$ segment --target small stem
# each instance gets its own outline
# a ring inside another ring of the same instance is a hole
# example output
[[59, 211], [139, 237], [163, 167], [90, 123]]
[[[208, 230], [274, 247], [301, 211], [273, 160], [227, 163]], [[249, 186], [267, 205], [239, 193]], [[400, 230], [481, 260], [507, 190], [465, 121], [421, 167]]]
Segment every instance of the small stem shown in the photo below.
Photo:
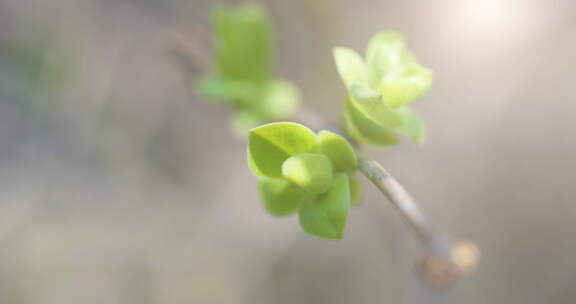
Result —
[[373, 160], [366, 160], [361, 158], [359, 161], [359, 170], [385, 195], [401, 214], [404, 220], [413, 230], [419, 239], [425, 246], [429, 245], [435, 234], [428, 219], [421, 209], [412, 197], [398, 181], [392, 176], [377, 162]]
[[430, 222], [418, 204], [399, 182], [391, 175], [377, 162], [373, 160], [368, 160], [361, 157], [358, 164], [360, 172], [365, 176], [384, 194], [400, 213], [405, 223], [412, 228], [418, 238], [426, 248], [427, 253], [418, 264], [418, 269], [423, 278], [428, 284], [438, 287], [446, 287], [451, 285], [460, 278], [473, 272], [477, 266], [479, 257], [478, 247], [474, 243], [467, 241], [460, 241], [454, 242], [449, 236], [441, 234], [434, 230]]

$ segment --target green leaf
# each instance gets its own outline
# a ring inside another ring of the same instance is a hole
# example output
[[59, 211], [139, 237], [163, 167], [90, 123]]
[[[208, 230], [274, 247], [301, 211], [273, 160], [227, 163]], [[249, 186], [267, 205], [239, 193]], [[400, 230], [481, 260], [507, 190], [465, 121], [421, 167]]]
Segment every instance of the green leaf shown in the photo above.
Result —
[[270, 63], [271, 25], [262, 8], [255, 4], [249, 3], [235, 8], [227, 7], [221, 7], [217, 9], [214, 15], [214, 23], [216, 40], [215, 42], [217, 66], [220, 75], [228, 78], [255, 81], [262, 81], [269, 77]]
[[249, 146], [247, 149], [247, 159], [248, 165], [251, 171], [257, 176], [263, 178], [267, 178], [267, 175], [262, 172], [256, 164], [250, 151]]
[[378, 90], [382, 95], [384, 100], [390, 107], [395, 108], [406, 105], [419, 97], [429, 89], [433, 79], [433, 75], [432, 71], [416, 63], [411, 63], [402, 68], [387, 74], [382, 80], [379, 86]]
[[362, 59], [358, 53], [351, 49], [342, 47], [337, 47], [333, 49], [333, 53], [337, 68], [340, 76], [343, 80], [346, 85], [348, 85], [353, 81], [358, 81], [362, 82], [366, 81], [366, 67]]
[[204, 77], [197, 83], [197, 90], [201, 96], [209, 100], [231, 102], [250, 100], [257, 96], [258, 91], [258, 87], [253, 84], [252, 82], [226, 79], [219, 77]]
[[291, 82], [279, 79], [271, 81], [263, 88], [261, 96], [259, 97], [258, 106], [259, 111], [263, 114], [263, 116], [270, 120], [280, 119], [288, 117], [295, 113], [299, 104], [299, 91]]
[[288, 158], [282, 165], [282, 174], [284, 178], [303, 188], [310, 193], [319, 194], [326, 192], [331, 186], [333, 178], [333, 169], [330, 160], [325, 156], [321, 154], [300, 154]]
[[307, 201], [300, 207], [299, 217], [300, 225], [306, 233], [322, 238], [337, 239], [341, 239], [343, 235], [348, 213], [350, 200], [350, 193], [348, 177], [346, 174], [337, 174], [334, 179], [334, 183], [328, 192], [319, 196], [317, 200]]
[[398, 139], [393, 129], [376, 124], [366, 117], [365, 117], [363, 113], [356, 109], [355, 105], [351, 101], [347, 100], [345, 103], [344, 119], [347, 132], [354, 139], [371, 145], [380, 146], [386, 146], [398, 144]]
[[383, 76], [395, 66], [410, 59], [411, 55], [405, 50], [405, 45], [402, 36], [396, 32], [384, 31], [373, 36], [369, 42], [366, 54], [366, 59], [368, 70], [368, 77], [371, 85], [375, 86], [379, 84]]
[[374, 63], [378, 60], [378, 56], [381, 56], [383, 52], [397, 53], [405, 50], [405, 44], [402, 35], [396, 32], [392, 31], [381, 31], [373, 36], [368, 43], [366, 54], [367, 61], [370, 65]]
[[426, 128], [425, 123], [419, 115], [411, 109], [407, 107], [403, 107], [396, 110], [402, 119], [402, 126], [398, 127], [398, 131], [406, 135], [412, 139], [416, 144], [420, 146], [424, 143], [426, 136]]
[[360, 184], [356, 178], [351, 177], [350, 180], [350, 187], [351, 201], [352, 205], [357, 205], [361, 204], [363, 197], [362, 189], [362, 185]]
[[320, 149], [322, 153], [328, 157], [334, 166], [336, 171], [341, 172], [350, 173], [355, 171], [357, 167], [357, 159], [355, 151], [346, 139], [340, 135], [329, 131], [321, 131], [318, 136], [320, 144]]
[[401, 35], [393, 32], [381, 32], [373, 37], [369, 43], [367, 54], [367, 63], [371, 88], [377, 89], [378, 93], [382, 95], [383, 100], [392, 108], [399, 107], [413, 101], [424, 93], [429, 87], [432, 81], [433, 75], [430, 70], [419, 65], [415, 57], [407, 50]]
[[288, 215], [296, 211], [305, 200], [309, 200], [314, 198], [312, 195], [290, 182], [283, 179], [261, 179], [258, 186], [261, 198], [268, 212], [276, 216], [283, 216]]
[[296, 123], [286, 122], [278, 122], [264, 125], [251, 130], [249, 134], [248, 145], [248, 158], [250, 166], [255, 174], [271, 178], [278, 178], [282, 177], [282, 165], [285, 160], [294, 155], [308, 153], [314, 153], [318, 151], [318, 141], [316, 136], [311, 130], [304, 126]]
[[350, 90], [351, 98], [357, 109], [367, 118], [376, 124], [392, 128], [401, 125], [401, 120], [394, 112], [384, 101], [381, 96], [375, 91], [369, 88], [363, 84], [355, 81], [350, 86]]

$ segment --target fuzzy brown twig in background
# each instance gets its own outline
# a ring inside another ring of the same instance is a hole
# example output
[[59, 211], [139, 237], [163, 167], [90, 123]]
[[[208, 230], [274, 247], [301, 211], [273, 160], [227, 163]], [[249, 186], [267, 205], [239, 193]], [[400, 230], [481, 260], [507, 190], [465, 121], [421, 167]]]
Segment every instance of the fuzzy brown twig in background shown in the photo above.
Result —
[[187, 76], [206, 73], [210, 69], [212, 60], [211, 55], [211, 41], [206, 30], [199, 26], [191, 25], [186, 27], [186, 32], [175, 30], [171, 32], [173, 46], [169, 49], [175, 58], [180, 68], [184, 69]]

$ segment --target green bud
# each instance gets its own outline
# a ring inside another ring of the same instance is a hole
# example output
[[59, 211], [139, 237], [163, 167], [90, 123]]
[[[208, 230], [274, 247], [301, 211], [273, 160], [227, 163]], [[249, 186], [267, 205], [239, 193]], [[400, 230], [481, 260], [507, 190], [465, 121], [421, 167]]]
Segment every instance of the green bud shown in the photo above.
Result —
[[319, 154], [301, 154], [288, 158], [282, 165], [282, 174], [284, 178], [303, 188], [311, 193], [318, 194], [326, 192], [331, 186], [333, 178], [333, 170], [331, 162], [326, 156]]
[[350, 173], [354, 172], [357, 167], [357, 158], [353, 148], [345, 138], [335, 133], [328, 131], [321, 131], [318, 136], [319, 138], [321, 152], [329, 158], [333, 165], [336, 171]]
[[340, 173], [335, 175], [333, 185], [327, 193], [318, 196], [317, 200], [308, 200], [303, 203], [299, 211], [299, 218], [300, 224], [304, 231], [308, 234], [323, 238], [334, 239], [342, 239], [347, 219], [350, 201], [349, 177], [345, 174]]
[[289, 157], [300, 154], [307, 153], [314, 153], [318, 151], [318, 142], [316, 134], [306, 127], [299, 124], [288, 122], [278, 122], [260, 126], [251, 130], [249, 134], [248, 147], [248, 160], [251, 168], [254, 173], [261, 177], [276, 178], [282, 177], [282, 173], [281, 166]]
[[363, 198], [362, 187], [362, 186], [359, 181], [355, 178], [350, 178], [350, 184], [349, 182], [350, 190], [351, 202], [353, 205], [357, 205], [361, 204]]
[[268, 179], [264, 178], [259, 181], [259, 190], [261, 198], [268, 212], [276, 216], [283, 216], [288, 215], [296, 211], [304, 201], [315, 198], [314, 196], [292, 183], [284, 179]]

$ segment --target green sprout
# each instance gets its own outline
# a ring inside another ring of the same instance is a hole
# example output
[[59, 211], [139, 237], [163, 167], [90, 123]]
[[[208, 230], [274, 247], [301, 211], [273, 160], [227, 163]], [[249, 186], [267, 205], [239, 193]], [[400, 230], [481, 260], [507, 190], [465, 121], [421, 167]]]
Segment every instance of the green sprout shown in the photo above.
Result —
[[[322, 131], [316, 134], [303, 125], [288, 122], [260, 124], [289, 118], [296, 110], [299, 102], [299, 91], [290, 83], [271, 74], [271, 25], [263, 9], [255, 4], [245, 4], [237, 7], [218, 7], [213, 17], [215, 40], [215, 71], [201, 80], [198, 85], [199, 92], [207, 99], [229, 103], [237, 110], [231, 125], [237, 134], [249, 133], [248, 158], [250, 168], [259, 178], [259, 192], [266, 209], [274, 216], [285, 216], [298, 211], [301, 225], [305, 232], [318, 237], [339, 239], [343, 236], [349, 205], [362, 201], [361, 186], [353, 177], [358, 168], [358, 160], [354, 149], [344, 136], [328, 131]], [[407, 106], [428, 89], [432, 81], [432, 72], [419, 64], [415, 58], [407, 49], [401, 36], [393, 32], [380, 32], [369, 41], [365, 60], [352, 49], [341, 47], [333, 49], [338, 71], [348, 90], [343, 109], [343, 130], [347, 137], [359, 143], [381, 146], [393, 145], [398, 142], [398, 133], [405, 134], [418, 144], [423, 144], [425, 137], [425, 126], [420, 116]]]
[[479, 254], [478, 247], [470, 241], [453, 241], [434, 229], [425, 214], [404, 187], [377, 162], [357, 153], [363, 145], [390, 146], [398, 143], [400, 134], [408, 137], [418, 145], [424, 144], [426, 133], [425, 122], [409, 106], [430, 88], [433, 78], [432, 71], [422, 66], [407, 48], [400, 34], [393, 32], [380, 32], [370, 39], [364, 59], [353, 49], [337, 47], [333, 52], [338, 72], [348, 90], [344, 101], [340, 134], [324, 130], [316, 133], [304, 125], [292, 122], [272, 122], [286, 119], [295, 112], [298, 105], [298, 91], [290, 82], [271, 76], [271, 26], [262, 9], [253, 3], [234, 8], [222, 7], [217, 10], [214, 19], [216, 47], [216, 71], [201, 80], [198, 89], [208, 99], [227, 102], [236, 109], [233, 127], [238, 134], [248, 133], [247, 159], [249, 167], [257, 177], [260, 196], [266, 211], [275, 216], [287, 216], [298, 212], [300, 226], [306, 233], [320, 238], [339, 239], [343, 237], [350, 206], [362, 201], [362, 186], [353, 176], [359, 171], [393, 204], [428, 252], [418, 264], [423, 278], [430, 284], [449, 285], [457, 279], [473, 272], [478, 262]]
[[213, 21], [215, 40], [215, 58], [216, 64], [215, 71], [210, 75], [203, 78], [198, 85], [198, 90], [206, 99], [231, 103], [237, 110], [231, 126], [237, 135], [245, 135], [248, 130], [260, 124], [290, 117], [296, 110], [299, 103], [299, 91], [293, 84], [283, 79], [273, 76], [271, 65], [272, 31], [270, 22], [262, 8], [255, 4], [245, 4], [236, 8], [220, 7], [214, 12]]
[[272, 214], [278, 216], [288, 215], [298, 211], [300, 224], [304, 231], [312, 235], [324, 238], [338, 239], [342, 238], [349, 208], [352, 198], [359, 199], [357, 183], [351, 176], [357, 169], [357, 157], [351, 145], [344, 137], [329, 131], [321, 131], [318, 135], [305, 126], [290, 122], [279, 122], [264, 125], [253, 129], [249, 132], [248, 153], [248, 160], [251, 170], [258, 176], [260, 194], [267, 210]]
[[[353, 198], [359, 200], [362, 187], [350, 177], [358, 169], [358, 159], [350, 143], [341, 135], [323, 130], [317, 135], [305, 126], [294, 123], [270, 123], [253, 129], [249, 132], [248, 157], [251, 169], [260, 179], [260, 193], [266, 207], [271, 214], [281, 216], [299, 211], [300, 224], [306, 233], [323, 238], [342, 238], [349, 206]], [[425, 136], [425, 126], [421, 118], [407, 106], [420, 96], [429, 88], [432, 81], [432, 71], [418, 64], [413, 55], [407, 50], [400, 35], [392, 32], [381, 32], [370, 39], [365, 61], [353, 50], [340, 47], [334, 49], [334, 55], [338, 71], [347, 87], [348, 95], [344, 104], [344, 127], [348, 136], [361, 143], [383, 146], [397, 144], [397, 133], [404, 133], [419, 145], [423, 143]]]
[[350, 136], [356, 140], [370, 144], [383, 146], [397, 144], [397, 132], [407, 135], [415, 142], [420, 145], [425, 141], [425, 124], [417, 114], [407, 106], [423, 94], [430, 87], [433, 77], [432, 71], [420, 65], [412, 54], [408, 51], [402, 38], [399, 34], [392, 32], [382, 32], [375, 35], [369, 42], [365, 60], [352, 49], [341, 47], [334, 48], [334, 55], [338, 71], [347, 88], [348, 95], [345, 102], [344, 111], [345, 127]]

